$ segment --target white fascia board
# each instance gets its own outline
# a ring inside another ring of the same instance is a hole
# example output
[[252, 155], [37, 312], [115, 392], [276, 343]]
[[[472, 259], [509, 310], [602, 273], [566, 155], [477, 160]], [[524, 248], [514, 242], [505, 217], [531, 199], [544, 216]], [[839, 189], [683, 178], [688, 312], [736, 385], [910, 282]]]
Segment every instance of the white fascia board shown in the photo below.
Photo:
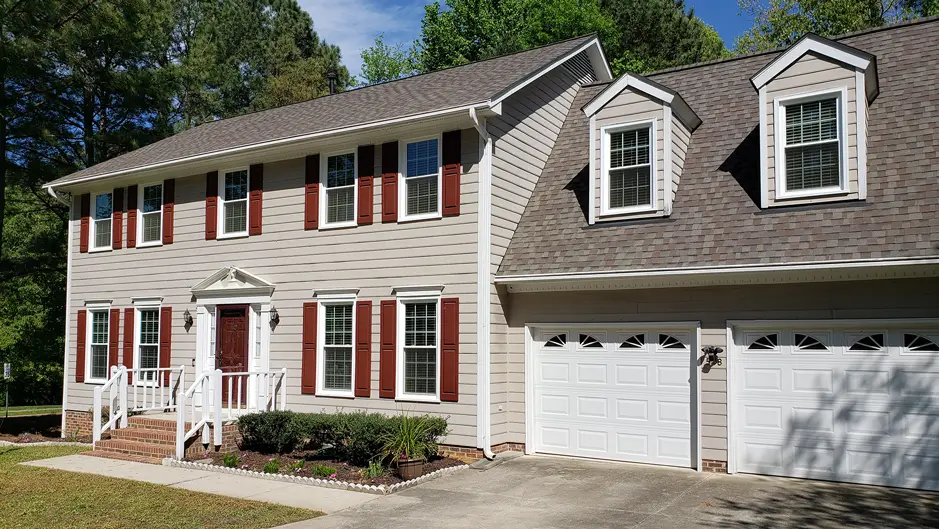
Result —
[[[581, 52], [588, 51], [588, 56], [591, 60], [591, 63], [600, 80], [605, 81], [612, 79], [612, 74], [606, 62], [601, 49], [598, 57], [592, 56], [588, 50], [594, 49], [599, 50], [600, 48], [599, 40], [595, 37], [584, 44], [515, 84], [495, 95], [490, 102], [490, 108], [494, 109], [505, 100], [551, 71], [560, 66], [565, 62], [576, 56]], [[595, 60], [602, 61], [603, 68], [599, 70]]]
[[470, 108], [478, 108], [490, 110], [491, 104], [487, 101], [425, 113], [417, 114], [352, 126], [333, 129], [250, 144], [242, 146], [202, 153], [195, 155], [91, 176], [62, 183], [55, 186], [48, 184], [43, 185], [43, 189], [51, 189], [55, 187], [65, 187], [108, 179], [128, 174], [172, 167], [188, 163], [258, 151], [266, 148], [292, 145], [333, 136], [364, 131], [372, 129], [415, 121], [438, 118], [453, 115], [461, 115], [466, 114]]
[[813, 34], [808, 34], [777, 57], [751, 78], [751, 82], [757, 91], [764, 86], [807, 53], [814, 53], [851, 66], [858, 69], [865, 70], [871, 65], [873, 56], [865, 52], [821, 37]]
[[920, 269], [919, 276], [926, 277], [939, 275], [939, 255], [925, 257], [849, 260], [843, 261], [820, 261], [796, 263], [715, 266], [711, 267], [634, 270], [561, 274], [544, 274], [497, 276], [494, 282], [511, 287], [533, 286], [540, 284], [564, 285], [563, 290], [570, 289], [578, 283], [617, 283], [627, 289], [630, 282], [648, 282], [654, 280], [662, 286], [667, 286], [670, 282], [679, 283], [712, 278], [720, 278], [720, 284], [732, 284], [735, 276], [744, 279], [743, 283], [750, 282], [757, 275], [764, 277], [775, 274], [785, 274], [814, 273], [824, 280], [824, 273], [843, 272], [868, 272], [880, 274], [886, 277], [890, 269], [899, 270], [907, 267]]
[[627, 88], [632, 88], [649, 96], [660, 100], [667, 104], [671, 104], [674, 98], [674, 94], [664, 90], [628, 73], [627, 73], [608, 86], [582, 109], [588, 118], [596, 114], [599, 110], [603, 108], [614, 98]]

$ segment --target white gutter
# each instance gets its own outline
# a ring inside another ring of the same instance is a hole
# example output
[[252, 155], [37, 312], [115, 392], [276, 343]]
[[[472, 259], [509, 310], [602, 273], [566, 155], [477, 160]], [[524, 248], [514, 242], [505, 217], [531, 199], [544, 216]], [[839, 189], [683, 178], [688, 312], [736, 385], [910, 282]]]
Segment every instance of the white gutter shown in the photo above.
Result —
[[491, 277], [491, 195], [492, 173], [492, 139], [486, 128], [486, 118], [478, 115], [475, 108], [469, 108], [469, 115], [479, 135], [479, 141], [482, 154], [478, 174], [477, 253], [477, 435], [477, 444], [487, 459], [493, 460], [495, 456], [491, 449], [490, 341], [490, 327], [491, 303], [490, 299]]
[[[132, 173], [164, 168], [219, 157], [238, 154], [270, 147], [285, 146], [330, 136], [361, 131], [366, 129], [377, 128], [417, 120], [434, 118], [452, 114], [456, 115], [477, 108], [490, 108], [490, 102], [486, 101], [458, 107], [363, 124], [306, 134], [202, 153], [196, 155], [95, 175], [61, 183], [57, 186], [67, 186], [101, 180]], [[52, 189], [51, 184], [45, 184], [43, 188]]]
[[498, 284], [518, 284], [548, 281], [568, 281], [610, 279], [620, 279], [727, 274], [755, 272], [779, 272], [825, 270], [845, 270], [865, 268], [880, 268], [919, 265], [939, 265], [939, 255], [918, 257], [867, 259], [832, 261], [819, 261], [772, 264], [725, 265], [704, 267], [670, 268], [638, 270], [619, 270], [604, 272], [585, 272], [546, 274], [528, 274], [497, 276], [494, 281]]

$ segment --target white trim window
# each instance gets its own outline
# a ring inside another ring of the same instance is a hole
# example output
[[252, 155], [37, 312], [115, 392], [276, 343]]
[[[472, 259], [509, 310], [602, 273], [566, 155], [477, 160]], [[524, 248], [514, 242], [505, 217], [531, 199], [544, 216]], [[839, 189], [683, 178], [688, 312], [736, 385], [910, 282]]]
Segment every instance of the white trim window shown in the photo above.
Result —
[[636, 123], [602, 128], [602, 160], [601, 191], [602, 197], [601, 214], [618, 214], [654, 210], [656, 204], [655, 155], [656, 142], [655, 133], [656, 124], [654, 120], [649, 122]]
[[844, 90], [775, 100], [778, 142], [776, 148], [777, 195], [781, 198], [807, 196], [844, 192], [846, 188], [847, 159], [845, 133]]
[[250, 180], [248, 167], [223, 171], [221, 180], [222, 188], [219, 194], [219, 221], [221, 228], [220, 236], [225, 237], [247, 236], [249, 211], [248, 203]]
[[399, 198], [399, 206], [403, 221], [440, 218], [442, 207], [442, 182], [441, 159], [442, 140], [440, 136], [404, 142], [403, 141], [400, 156], [403, 161], [403, 166]]
[[92, 245], [91, 249], [94, 251], [111, 250], [112, 246], [112, 228], [113, 196], [112, 192], [93, 194], [93, 209], [92, 213], [93, 223], [93, 232]]
[[138, 207], [140, 219], [138, 223], [138, 247], [145, 246], [154, 246], [162, 244], [162, 219], [163, 197], [163, 187], [162, 183], [143, 185], [139, 194]]
[[398, 310], [398, 337], [397, 366], [398, 380], [396, 385], [399, 399], [439, 402], [440, 358], [439, 324], [440, 318], [440, 307], [439, 298], [417, 298], [399, 299]]
[[321, 195], [322, 204], [320, 208], [322, 212], [321, 225], [327, 227], [347, 227], [356, 225], [357, 197], [356, 189], [357, 169], [357, 154], [354, 149], [352, 152], [343, 153], [321, 157], [321, 173], [325, 175], [322, 181], [323, 191]]
[[[138, 307], [136, 311], [135, 354], [134, 366], [140, 369], [155, 369], [160, 367], [159, 356], [160, 310], [159, 305]], [[153, 371], [134, 379], [136, 383], [152, 383], [158, 380]]]
[[109, 377], [109, 344], [110, 330], [109, 307], [88, 309], [87, 328], [88, 341], [86, 355], [87, 359], [86, 366], [86, 381], [101, 383], [106, 382]]
[[319, 301], [318, 328], [319, 329], [317, 359], [318, 386], [317, 394], [327, 396], [352, 397], [355, 362], [353, 335], [355, 320], [354, 299], [341, 299], [333, 301]]

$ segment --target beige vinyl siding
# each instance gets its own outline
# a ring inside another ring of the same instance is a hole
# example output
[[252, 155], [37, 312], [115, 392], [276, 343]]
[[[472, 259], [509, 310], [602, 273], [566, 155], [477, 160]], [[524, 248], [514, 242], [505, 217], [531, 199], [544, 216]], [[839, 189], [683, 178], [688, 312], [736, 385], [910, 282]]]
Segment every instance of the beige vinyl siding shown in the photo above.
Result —
[[732, 320], [782, 319], [844, 319], [937, 317], [939, 310], [936, 301], [939, 290], [939, 278], [741, 286], [583, 292], [532, 293], [511, 294], [509, 321], [510, 372], [513, 383], [510, 389], [511, 409], [522, 411], [510, 414], [510, 441], [525, 441], [524, 384], [525, 324], [540, 323], [614, 323], [699, 321], [701, 326], [701, 346], [713, 345], [723, 347], [725, 364], [702, 374], [702, 458], [725, 461], [727, 457], [727, 420], [726, 381], [727, 321]]
[[[491, 275], [495, 276], [512, 236], [550, 154], [581, 82], [568, 68], [559, 67], [504, 102], [502, 115], [488, 119], [487, 128], [493, 140], [491, 230]], [[491, 443], [495, 445], [507, 440], [509, 414], [508, 387], [512, 382], [507, 371], [506, 326], [502, 303], [493, 283], [491, 287], [490, 345]]]
[[[391, 225], [381, 223], [381, 178], [376, 175], [374, 193], [374, 225], [315, 231], [304, 231], [304, 209], [305, 159], [299, 158], [264, 164], [263, 235], [223, 240], [205, 241], [205, 174], [177, 179], [173, 245], [83, 254], [78, 252], [79, 227], [77, 195], [73, 204], [73, 275], [67, 372], [69, 409], [86, 411], [92, 406], [93, 385], [74, 383], [76, 312], [89, 300], [112, 300], [113, 308], [131, 307], [131, 297], [163, 297], [163, 305], [173, 307], [172, 365], [185, 365], [191, 383], [196, 353], [196, 328], [184, 329], [181, 315], [186, 308], [195, 316], [197, 308], [189, 289], [222, 267], [234, 265], [277, 285], [271, 299], [281, 318], [270, 338], [270, 369], [288, 368], [288, 404], [291, 409], [307, 412], [338, 409], [394, 412], [435, 413], [449, 417], [452, 432], [449, 444], [476, 446], [476, 345], [477, 209], [479, 142], [474, 128], [462, 132], [461, 216]], [[460, 297], [460, 402], [433, 404], [378, 399], [379, 348], [379, 306], [382, 299], [393, 299], [392, 290], [396, 286], [444, 284], [443, 297]], [[314, 289], [359, 288], [358, 300], [372, 300], [372, 389], [371, 398], [342, 399], [300, 395], [302, 303], [313, 301]], [[381, 174], [381, 148], [375, 145], [375, 175]]]
[[813, 54], [808, 54], [794, 63], [766, 85], [766, 97], [767, 155], [767, 191], [770, 205], [788, 205], [814, 203], [821, 201], [831, 201], [832, 197], [789, 199], [776, 200], [776, 166], [775, 151], [776, 141], [774, 101], [779, 98], [783, 98], [831, 90], [847, 89], [847, 97], [844, 105], [848, 154], [848, 194], [833, 197], [838, 200], [858, 198], [857, 155], [857, 145], [856, 82], [854, 69]]
[[673, 113], [671, 129], [672, 137], [672, 178], [670, 190], [673, 202], [677, 193], [683, 169], [685, 159], [691, 140], [691, 134], [689, 130]]
[[655, 120], [655, 166], [656, 212], [664, 211], [665, 184], [664, 149], [664, 122], [665, 112], [662, 102], [651, 99], [644, 94], [635, 92], [627, 88], [615, 97], [595, 115], [595, 128], [593, 152], [595, 170], [592, 179], [595, 200], [594, 209], [595, 218], [599, 220], [619, 220], [636, 216], [647, 216], [651, 213], [601, 216], [601, 201], [607, 201], [608, 197], [604, 195], [601, 189], [601, 175], [604, 165], [602, 157], [602, 145], [604, 140], [602, 132], [603, 127], [623, 125], [631, 123]]

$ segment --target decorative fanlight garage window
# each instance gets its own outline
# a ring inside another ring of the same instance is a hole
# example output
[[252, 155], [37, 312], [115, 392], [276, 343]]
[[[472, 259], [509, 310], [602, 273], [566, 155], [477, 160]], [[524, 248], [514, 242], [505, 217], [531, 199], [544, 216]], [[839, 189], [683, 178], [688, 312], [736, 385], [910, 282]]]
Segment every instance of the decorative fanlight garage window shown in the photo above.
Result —
[[797, 349], [801, 351], [829, 351], [828, 347], [818, 339], [812, 335], [800, 333], [794, 333], [794, 343]]
[[620, 349], [643, 349], [645, 344], [645, 334], [637, 334], [627, 337], [619, 346]]
[[880, 351], [884, 349], [885, 339], [885, 335], [882, 333], [875, 333], [863, 337], [854, 342], [847, 350], [855, 352], [870, 351]]
[[687, 345], [685, 344], [679, 339], [672, 335], [666, 334], [659, 334], [659, 340], [658, 344], [661, 349], [687, 349]]
[[544, 345], [544, 347], [555, 347], [559, 348], [562, 347], [566, 347], [566, 333], [562, 333], [554, 336], [549, 339]]
[[778, 349], [778, 333], [770, 333], [762, 336], [752, 341], [747, 348], [748, 351], [770, 350], [774, 350]]
[[580, 347], [587, 348], [602, 348], [605, 346], [596, 338], [588, 334], [579, 334], [579, 341]]
[[904, 347], [912, 352], [920, 352], [939, 353], [939, 345], [925, 337], [917, 334], [906, 333], [904, 336]]

